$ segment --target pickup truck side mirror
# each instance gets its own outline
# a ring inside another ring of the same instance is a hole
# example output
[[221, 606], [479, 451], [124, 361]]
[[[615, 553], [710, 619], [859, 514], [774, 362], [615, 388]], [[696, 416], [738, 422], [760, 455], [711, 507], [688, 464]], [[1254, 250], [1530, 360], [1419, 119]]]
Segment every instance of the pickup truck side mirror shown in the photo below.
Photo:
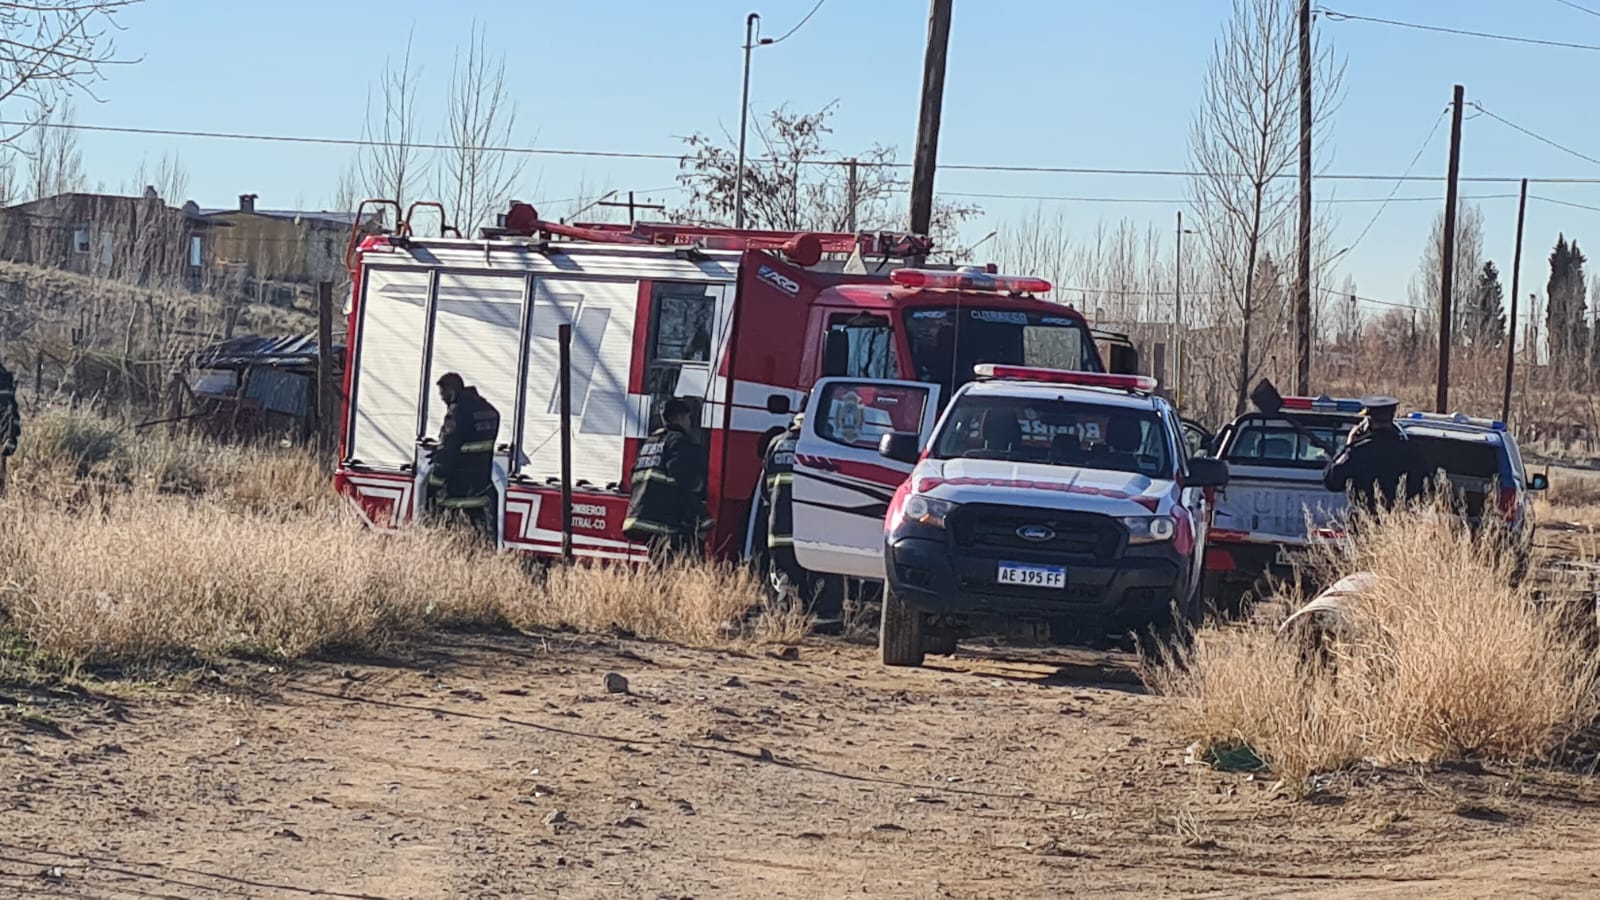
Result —
[[879, 453], [883, 457], [903, 463], [916, 464], [920, 455], [920, 434], [908, 432], [893, 432], [882, 436], [879, 445]]
[[1543, 473], [1532, 475], [1528, 486], [1528, 490], [1533, 491], [1546, 491], [1549, 487], [1549, 482], [1548, 475]]
[[1196, 456], [1189, 461], [1189, 475], [1186, 486], [1202, 488], [1225, 487], [1229, 479], [1229, 469], [1227, 463], [1220, 460]]
[[787, 415], [792, 412], [792, 408], [790, 400], [788, 396], [781, 394], [770, 394], [766, 401], [766, 409], [770, 414], [779, 415]]

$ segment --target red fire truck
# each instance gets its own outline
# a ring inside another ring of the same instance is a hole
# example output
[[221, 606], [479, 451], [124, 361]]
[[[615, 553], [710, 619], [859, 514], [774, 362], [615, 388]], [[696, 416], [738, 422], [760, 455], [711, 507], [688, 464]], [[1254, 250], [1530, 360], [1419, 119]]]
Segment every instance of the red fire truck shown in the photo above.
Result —
[[[765, 445], [786, 426], [816, 379], [833, 376], [934, 382], [948, 398], [981, 361], [1105, 372], [1096, 339], [1110, 340], [1114, 371], [1132, 370], [1138, 358], [1124, 338], [1095, 334], [1075, 309], [1032, 297], [1051, 286], [1040, 279], [999, 276], [987, 271], [907, 267], [931, 250], [928, 240], [906, 235], [767, 232], [670, 225], [567, 225], [542, 221], [530, 205], [517, 204], [478, 239], [416, 237], [403, 222], [390, 235], [352, 235], [344, 421], [336, 485], [375, 527], [396, 527], [421, 513], [429, 460], [445, 410], [432, 389], [440, 374], [457, 371], [502, 413], [495, 469], [502, 547], [542, 555], [558, 555], [563, 545], [559, 344], [561, 325], [570, 325], [571, 540], [575, 556], [606, 560], [640, 560], [646, 551], [622, 537], [632, 460], [666, 398], [681, 397], [696, 405], [709, 458], [708, 506], [715, 520], [708, 549], [723, 558], [747, 557], [759, 524], [751, 513]], [[905, 474], [874, 470], [870, 477], [890, 481]]]

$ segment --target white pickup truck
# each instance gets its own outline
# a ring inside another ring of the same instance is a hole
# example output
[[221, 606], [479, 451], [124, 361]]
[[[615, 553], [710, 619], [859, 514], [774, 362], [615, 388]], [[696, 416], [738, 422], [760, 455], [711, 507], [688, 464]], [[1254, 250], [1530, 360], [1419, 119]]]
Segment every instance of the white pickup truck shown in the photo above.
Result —
[[1214, 515], [1205, 556], [1205, 591], [1220, 610], [1232, 611], [1269, 576], [1288, 578], [1294, 574], [1294, 556], [1309, 545], [1319, 530], [1335, 526], [1349, 505], [1345, 494], [1328, 491], [1322, 483], [1325, 466], [1343, 447], [1352, 426], [1360, 420], [1361, 401], [1325, 397], [1282, 397], [1282, 410], [1276, 414], [1252, 411], [1232, 421], [1213, 440], [1213, 455], [1229, 464], [1229, 484], [1216, 491], [1213, 503]]

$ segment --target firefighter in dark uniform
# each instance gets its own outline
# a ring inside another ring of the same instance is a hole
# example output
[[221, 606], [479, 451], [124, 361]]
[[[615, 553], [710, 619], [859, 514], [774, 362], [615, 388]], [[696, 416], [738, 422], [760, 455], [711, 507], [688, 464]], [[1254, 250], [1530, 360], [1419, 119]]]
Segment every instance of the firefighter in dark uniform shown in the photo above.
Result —
[[472, 387], [466, 385], [459, 374], [447, 373], [438, 380], [439, 396], [448, 405], [428, 479], [429, 493], [434, 507], [450, 519], [464, 520], [494, 543], [497, 539], [498, 499], [493, 483], [493, 459], [500, 423], [499, 412]]
[[698, 555], [701, 529], [706, 520], [705, 497], [708, 461], [691, 435], [692, 408], [685, 400], [674, 398], [665, 403], [661, 414], [663, 425], [650, 434], [641, 447], [631, 472], [631, 495], [622, 533], [630, 540], [649, 545], [651, 559], [665, 562], [679, 555]]
[[4, 494], [6, 485], [8, 459], [16, 451], [21, 430], [20, 414], [15, 395], [15, 381], [11, 372], [0, 362], [0, 495]]
[[1394, 420], [1399, 401], [1391, 397], [1363, 397], [1363, 420], [1353, 428], [1343, 451], [1327, 465], [1324, 474], [1324, 485], [1329, 491], [1349, 492], [1353, 504], [1369, 513], [1391, 510], [1402, 503], [1415, 500], [1432, 491], [1432, 472], [1419, 447], [1408, 439]]
[[805, 573], [796, 560], [793, 544], [792, 488], [795, 451], [803, 421], [803, 413], [796, 415], [788, 429], [771, 440], [764, 458], [761, 491], [768, 508], [767, 541], [769, 564], [773, 587], [780, 598], [793, 598], [803, 593]]

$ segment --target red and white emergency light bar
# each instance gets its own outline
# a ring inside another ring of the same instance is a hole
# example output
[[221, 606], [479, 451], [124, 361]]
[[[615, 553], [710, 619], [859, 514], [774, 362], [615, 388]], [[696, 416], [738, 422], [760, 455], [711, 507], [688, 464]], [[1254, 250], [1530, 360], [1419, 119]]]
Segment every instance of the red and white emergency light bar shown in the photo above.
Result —
[[1281, 405], [1283, 409], [1324, 413], [1359, 413], [1365, 408], [1359, 399], [1333, 398], [1323, 395], [1315, 398], [1300, 396], [1283, 397]]
[[1007, 276], [975, 271], [955, 271], [906, 268], [891, 270], [890, 279], [893, 284], [901, 287], [931, 290], [949, 290], [979, 293], [1016, 294], [1044, 293], [1050, 291], [1052, 286], [1048, 280], [1029, 276]]
[[1154, 391], [1158, 385], [1158, 380], [1150, 376], [1097, 373], [1002, 364], [983, 363], [974, 366], [974, 374], [978, 380], [1001, 380], [1066, 385], [1080, 387], [1096, 387], [1144, 393]]

